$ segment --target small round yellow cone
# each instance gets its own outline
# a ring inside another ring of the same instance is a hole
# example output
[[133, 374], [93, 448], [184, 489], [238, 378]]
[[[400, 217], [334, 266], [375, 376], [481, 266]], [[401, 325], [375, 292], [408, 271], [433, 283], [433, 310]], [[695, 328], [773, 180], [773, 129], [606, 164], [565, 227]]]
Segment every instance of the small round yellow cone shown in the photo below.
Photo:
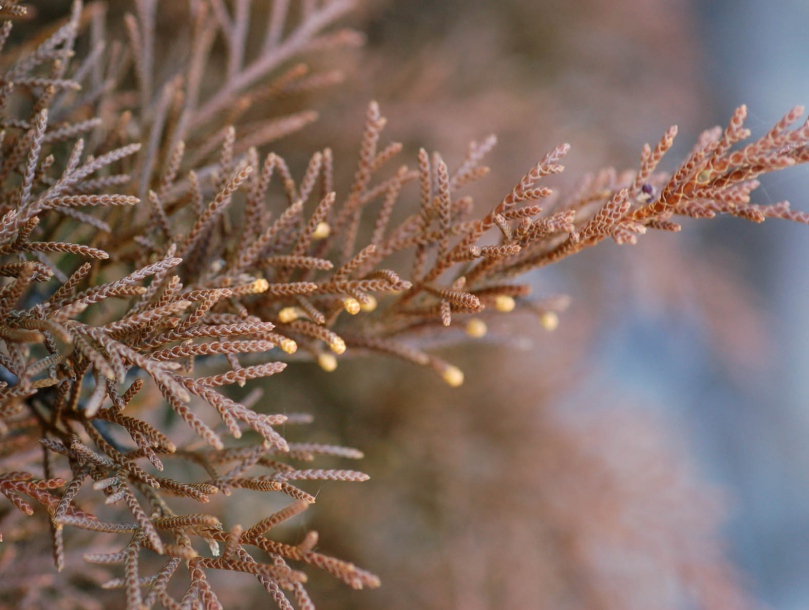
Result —
[[333, 354], [327, 353], [323, 353], [318, 355], [318, 364], [324, 371], [329, 372], [333, 372], [337, 367], [338, 363], [337, 359]]
[[281, 350], [288, 354], [294, 354], [297, 350], [297, 343], [291, 339], [286, 338], [281, 341]]
[[540, 317], [540, 322], [543, 328], [548, 331], [552, 331], [556, 329], [559, 325], [560, 321], [558, 315], [554, 312], [548, 311], [542, 313]]
[[376, 298], [371, 295], [367, 295], [367, 299], [364, 303], [362, 302], [360, 303], [360, 307], [362, 311], [366, 312], [370, 312], [374, 311], [377, 307], [378, 303]]
[[482, 320], [478, 318], [473, 318], [468, 321], [466, 325], [466, 331], [467, 335], [473, 338], [480, 338], [486, 335], [487, 331], [487, 327], [486, 323]]
[[497, 311], [505, 313], [513, 311], [516, 305], [515, 299], [510, 296], [504, 295], [498, 295], [495, 299], [495, 307]]
[[359, 301], [351, 297], [343, 299], [343, 307], [345, 311], [352, 315], [356, 315], [360, 312], [361, 308]]
[[346, 345], [342, 338], [336, 337], [329, 345], [330, 349], [336, 354], [343, 354], [346, 350]]
[[312, 236], [313, 239], [318, 240], [324, 239], [330, 235], [331, 228], [329, 224], [325, 222], [320, 222], [313, 233]]
[[279, 311], [278, 317], [280, 322], [284, 323], [288, 323], [293, 321], [301, 317], [302, 310], [297, 307], [285, 307]]
[[462, 385], [464, 381], [464, 375], [462, 371], [458, 368], [454, 366], [450, 365], [442, 373], [442, 377], [447, 384], [452, 387], [458, 387]]

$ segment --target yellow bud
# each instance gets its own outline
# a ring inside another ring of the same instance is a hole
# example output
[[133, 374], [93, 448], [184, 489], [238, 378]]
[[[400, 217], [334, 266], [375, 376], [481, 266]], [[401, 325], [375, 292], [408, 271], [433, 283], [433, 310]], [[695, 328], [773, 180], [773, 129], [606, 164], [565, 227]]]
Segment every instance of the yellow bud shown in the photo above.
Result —
[[459, 368], [449, 365], [442, 373], [442, 377], [447, 384], [452, 387], [458, 387], [462, 385], [464, 381], [464, 374]]
[[510, 296], [504, 295], [498, 295], [495, 299], [495, 307], [497, 311], [505, 313], [513, 311], [515, 309], [516, 303], [514, 299]]
[[359, 301], [351, 297], [343, 299], [343, 306], [346, 312], [352, 315], [356, 315], [360, 312], [361, 308]]
[[281, 350], [288, 354], [292, 354], [296, 352], [297, 348], [297, 343], [291, 339], [286, 338], [281, 341]]
[[476, 338], [480, 338], [484, 336], [487, 332], [487, 327], [486, 323], [482, 320], [478, 318], [473, 318], [468, 321], [466, 327], [466, 333], [471, 337]]
[[338, 337], [333, 340], [333, 342], [329, 344], [330, 349], [335, 353], [339, 355], [346, 351], [346, 347], [345, 342], [340, 338]]
[[370, 312], [374, 311], [377, 307], [378, 303], [375, 297], [371, 295], [367, 295], [367, 299], [366, 302], [360, 302], [360, 307], [362, 311], [366, 312]]
[[333, 354], [327, 353], [323, 353], [318, 355], [318, 364], [324, 371], [328, 372], [332, 372], [336, 369], [338, 364], [337, 359]]
[[269, 283], [266, 279], [262, 278], [254, 281], [252, 284], [251, 290], [253, 294], [259, 294], [265, 292], [269, 287]]
[[554, 312], [550, 311], [546, 311], [541, 314], [540, 318], [540, 322], [543, 328], [548, 331], [552, 331], [556, 329], [560, 322], [558, 315]]
[[288, 323], [300, 318], [303, 313], [301, 309], [297, 307], [286, 307], [281, 309], [278, 315], [279, 321], [283, 323]]
[[312, 238], [316, 240], [324, 239], [330, 235], [331, 228], [329, 224], [325, 222], [320, 222], [313, 233]]

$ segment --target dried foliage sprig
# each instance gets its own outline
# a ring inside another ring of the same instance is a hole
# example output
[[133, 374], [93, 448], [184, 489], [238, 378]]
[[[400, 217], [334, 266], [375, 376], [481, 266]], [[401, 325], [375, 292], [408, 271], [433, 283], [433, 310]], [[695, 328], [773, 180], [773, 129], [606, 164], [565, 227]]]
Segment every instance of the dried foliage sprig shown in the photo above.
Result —
[[[87, 561], [123, 565], [123, 576], [104, 585], [124, 588], [127, 607], [218, 605], [206, 569], [252, 573], [281, 608], [312, 606], [298, 564], [316, 566], [355, 588], [379, 586], [379, 578], [349, 563], [314, 551], [317, 535], [310, 532], [298, 546], [266, 538], [266, 532], [305, 510], [316, 498], [292, 482], [308, 480], [364, 481], [368, 476], [355, 470], [296, 467], [320, 455], [354, 459], [362, 453], [338, 446], [288, 442], [277, 428], [296, 419], [227, 396], [228, 387], [280, 374], [299, 345], [327, 371], [355, 352], [385, 353], [434, 370], [453, 386], [463, 383], [463, 372], [429, 352], [424, 337], [462, 320], [473, 338], [485, 334], [485, 318], [518, 310], [537, 313], [548, 330], [559, 322], [549, 301], [530, 301], [528, 285], [511, 283], [513, 277], [568, 257], [607, 238], [630, 245], [649, 229], [679, 231], [678, 217], [706, 218], [725, 213], [760, 222], [769, 217], [809, 223], [809, 216], [782, 203], [764, 206], [750, 203], [760, 175], [809, 161], [809, 123], [794, 127], [804, 110], [796, 107], [762, 138], [746, 145], [745, 108], [737, 110], [726, 129], [706, 132], [684, 163], [671, 175], [656, 170], [677, 132], [672, 127], [654, 149], [645, 146], [637, 171], [588, 180], [569, 198], [557, 197], [542, 181], [561, 172], [567, 144], [553, 149], [500, 201], [475, 219], [472, 198], [457, 192], [489, 173], [482, 163], [495, 138], [471, 145], [462, 164], [452, 170], [439, 154], [420, 150], [414, 168], [385, 169], [404, 149], [398, 142], [379, 147], [386, 121], [376, 103], [369, 104], [354, 179], [343, 195], [334, 186], [332, 150], [314, 152], [298, 180], [284, 159], [272, 151], [260, 163], [259, 148], [300, 129], [316, 117], [309, 109], [247, 122], [248, 109], [270, 98], [313, 90], [338, 79], [331, 73], [308, 76], [306, 67], [283, 68], [301, 53], [358, 43], [357, 33], [329, 29], [353, 4], [348, 0], [303, 2], [293, 16], [286, 2], [274, 2], [260, 49], [252, 57], [246, 39], [252, 9], [250, 0], [190, 2], [187, 52], [166, 75], [156, 67], [158, 3], [138, 0], [124, 21], [125, 41], [109, 53], [91, 51], [82, 64], [73, 57], [75, 41], [86, 36], [102, 45], [105, 28], [103, 13], [76, 0], [68, 20], [28, 50], [4, 52], [0, 224], [0, 368], [0, 493], [25, 516], [41, 506], [49, 516], [57, 568], [65, 564], [64, 528], [128, 536], [119, 551], [87, 554]], [[249, 526], [224, 526], [214, 514], [180, 512], [177, 496], [201, 504], [237, 489], [287, 494], [294, 502]], [[215, 88], [203, 83], [216, 41], [226, 48], [226, 64]], [[204, 443], [187, 442], [188, 433], [161, 427], [164, 411], [171, 413]], [[391, 225], [397, 202], [412, 197], [412, 212]], [[191, 581], [178, 600], [174, 575], [184, 567]], [[120, 522], [99, 518], [101, 505], [117, 506]], [[4, 2], [3, 18], [21, 16], [25, 8]], [[157, 571], [147, 571], [143, 558], [163, 556]], [[198, 477], [174, 475], [202, 467]]]

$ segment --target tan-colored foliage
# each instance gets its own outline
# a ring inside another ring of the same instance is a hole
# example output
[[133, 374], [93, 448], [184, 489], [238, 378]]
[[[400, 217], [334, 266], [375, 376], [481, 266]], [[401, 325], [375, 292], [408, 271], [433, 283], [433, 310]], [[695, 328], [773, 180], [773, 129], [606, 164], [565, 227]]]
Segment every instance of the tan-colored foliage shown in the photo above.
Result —
[[[24, 7], [3, 3], [0, 141], [0, 273], [5, 279], [0, 292], [0, 491], [16, 510], [2, 512], [2, 562], [20, 545], [39, 544], [42, 534], [26, 524], [32, 518], [48, 524], [56, 570], [64, 570], [78, 550], [93, 565], [124, 564], [118, 573], [86, 570], [81, 576], [109, 588], [123, 588], [127, 607], [220, 607], [207, 571], [223, 570], [254, 575], [280, 608], [314, 607], [304, 586], [311, 565], [358, 589], [381, 584], [373, 573], [315, 550], [318, 534], [310, 530], [297, 545], [264, 535], [314, 504], [315, 496], [297, 481], [365, 481], [367, 474], [342, 468], [301, 468], [317, 457], [361, 459], [361, 451], [329, 444], [289, 442], [283, 426], [309, 422], [304, 414], [266, 412], [276, 405], [230, 389], [283, 372], [289, 362], [310, 359], [328, 371], [353, 354], [391, 355], [437, 372], [451, 387], [463, 384], [463, 372], [430, 348], [435, 338], [484, 337], [487, 322], [505, 315], [539, 315], [543, 327], [554, 329], [564, 298], [532, 299], [530, 286], [513, 278], [569, 257], [608, 238], [630, 245], [650, 230], [678, 231], [681, 217], [711, 218], [720, 212], [759, 222], [772, 217], [807, 223], [809, 216], [782, 203], [763, 206], [750, 202], [758, 176], [809, 161], [809, 128], [798, 107], [762, 137], [749, 144], [741, 106], [725, 130], [708, 130], [672, 175], [657, 169], [677, 133], [672, 127], [655, 147], [645, 146], [637, 170], [593, 174], [566, 196], [545, 183], [563, 171], [566, 143], [551, 149], [502, 199], [478, 212], [466, 190], [489, 172], [482, 160], [495, 144], [494, 136], [472, 144], [457, 168], [425, 149], [396, 168], [404, 146], [383, 142], [386, 120], [376, 102], [368, 104], [353, 182], [343, 193], [335, 186], [333, 150], [317, 150], [299, 167], [267, 148], [314, 121], [316, 113], [302, 106], [280, 116], [264, 112], [269, 100], [296, 99], [340, 80], [334, 72], [311, 73], [298, 57], [361, 43], [361, 34], [333, 27], [353, 6], [352, 0], [273, 2], [257, 44], [247, 35], [260, 12], [249, 0], [196, 0], [166, 9], [155, 0], [135, 0], [120, 25], [107, 16], [105, 6], [74, 1], [69, 17], [13, 46], [8, 39]], [[66, 579], [50, 588], [37, 579], [49, 569], [37, 563], [21, 578], [0, 581], [3, 602], [24, 594], [32, 605], [59, 594], [61, 606], [90, 606], [83, 584]], [[243, 491], [284, 493], [291, 501], [243, 526], [226, 524], [200, 506]], [[576, 537], [587, 528], [550, 503], [542, 509], [569, 530], [569, 559], [587, 565]], [[172, 44], [157, 38], [162, 10], [176, 11], [187, 28]], [[553, 470], [555, 446], [549, 441], [542, 467]], [[611, 594], [591, 581], [593, 600]], [[554, 440], [573, 456], [561, 433]]]

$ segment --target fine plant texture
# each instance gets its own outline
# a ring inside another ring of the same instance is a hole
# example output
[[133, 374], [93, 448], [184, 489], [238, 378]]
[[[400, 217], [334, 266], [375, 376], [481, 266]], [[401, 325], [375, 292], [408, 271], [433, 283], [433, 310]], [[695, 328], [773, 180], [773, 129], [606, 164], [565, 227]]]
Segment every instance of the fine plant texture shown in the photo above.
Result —
[[[94, 588], [120, 589], [119, 605], [134, 608], [222, 607], [211, 573], [225, 571], [252, 574], [277, 608], [314, 608], [305, 582], [318, 569], [356, 589], [381, 585], [375, 573], [318, 551], [318, 533], [310, 530], [291, 543], [272, 530], [310, 509], [317, 497], [308, 481], [365, 481], [369, 476], [338, 462], [363, 458], [360, 448], [286, 440], [288, 426], [317, 426], [306, 413], [289, 413], [272, 398], [273, 381], [255, 383], [308, 359], [329, 372], [350, 356], [393, 357], [432, 370], [453, 388], [464, 383], [463, 370], [435, 353], [434, 345], [483, 338], [493, 317], [522, 313], [553, 330], [567, 298], [532, 294], [525, 275], [608, 240], [629, 246], [660, 231], [679, 232], [682, 219], [728, 215], [759, 223], [770, 218], [809, 223], [809, 216], [783, 202], [761, 206], [750, 199], [760, 176], [809, 161], [809, 124], [797, 106], [761, 137], [751, 140], [742, 105], [725, 127], [706, 130], [672, 174], [657, 169], [677, 135], [674, 126], [641, 152], [638, 166], [625, 172], [606, 169], [584, 177], [567, 193], [548, 186], [570, 148], [566, 143], [550, 149], [500, 201], [473, 202], [474, 183], [489, 173], [483, 159], [496, 143], [492, 135], [470, 145], [461, 163], [448, 165], [440, 153], [422, 149], [408, 159], [401, 144], [384, 140], [385, 118], [376, 102], [368, 103], [356, 154], [329, 149], [296, 152], [296, 164], [273, 149], [318, 118], [308, 106], [344, 78], [339, 72], [310, 70], [304, 58], [362, 44], [362, 34], [338, 26], [354, 4], [351, 0], [131, 2], [125, 8], [76, 1], [64, 19], [32, 30], [22, 4], [2, 2], [0, 102], [0, 343], [0, 602], [35, 607], [99, 607]], [[223, 522], [222, 504], [248, 493], [270, 495], [269, 510], [246, 523]], [[339, 164], [354, 169], [350, 185], [336, 184]], [[166, 19], [176, 25], [169, 40], [159, 29]]]

